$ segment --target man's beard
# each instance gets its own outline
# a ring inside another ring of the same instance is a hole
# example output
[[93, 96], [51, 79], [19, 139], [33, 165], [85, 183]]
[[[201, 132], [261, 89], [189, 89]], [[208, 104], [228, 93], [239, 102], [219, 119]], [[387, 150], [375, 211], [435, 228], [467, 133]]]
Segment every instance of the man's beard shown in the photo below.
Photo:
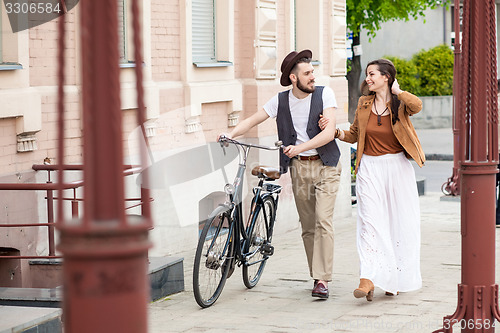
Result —
[[305, 86], [302, 85], [300, 80], [297, 80], [297, 88], [303, 92], [308, 93], [313, 93], [315, 90], [315, 86], [311, 87], [313, 88], [307, 88], [309, 87]]

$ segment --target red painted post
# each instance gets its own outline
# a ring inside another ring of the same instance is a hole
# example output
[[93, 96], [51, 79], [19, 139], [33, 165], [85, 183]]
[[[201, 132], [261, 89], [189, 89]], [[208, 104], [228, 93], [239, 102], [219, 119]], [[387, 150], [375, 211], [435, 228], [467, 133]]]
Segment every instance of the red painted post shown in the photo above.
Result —
[[79, 203], [76, 197], [76, 189], [73, 189], [73, 200], [71, 201], [71, 205], [72, 217], [74, 218], [78, 218], [79, 216]]
[[442, 185], [442, 192], [447, 195], [457, 196], [460, 195], [460, 174], [459, 172], [461, 155], [459, 154], [460, 138], [460, 128], [459, 105], [461, 105], [460, 99], [463, 95], [460, 90], [461, 88], [460, 72], [461, 68], [461, 17], [460, 12], [461, 0], [454, 0], [454, 28], [455, 32], [454, 47], [454, 67], [453, 72], [454, 76], [453, 87], [453, 111], [452, 115], [453, 137], [453, 150], [454, 154], [452, 176]]
[[[135, 66], [137, 98], [138, 106], [137, 119], [138, 123], [141, 127], [142, 134], [147, 147], [149, 147], [148, 139], [144, 125], [146, 121], [145, 113], [143, 81], [143, 71], [142, 66]], [[134, 58], [138, 64], [142, 64], [142, 56], [141, 52], [142, 47], [141, 32], [139, 9], [139, 5], [138, 0], [132, 0], [131, 6], [133, 19], [132, 21], [134, 33], [133, 39], [134, 43]], [[142, 173], [143, 185], [141, 189], [141, 202], [142, 200], [141, 213], [144, 218], [145, 217], [151, 228], [152, 226], [150, 204], [149, 175], [147, 171]], [[148, 161], [148, 156], [145, 148], [141, 149], [141, 164], [146, 165]], [[153, 160], [151, 155], [151, 161]]]
[[444, 318], [443, 328], [435, 332], [453, 332], [453, 327], [461, 328], [462, 332], [495, 332], [494, 319], [500, 320], [500, 314], [498, 306], [498, 287], [495, 283], [495, 193], [498, 158], [498, 124], [496, 46], [496, 17], [494, 0], [477, 1], [465, 0], [463, 4], [463, 35], [460, 71], [461, 93], [458, 99], [460, 129], [459, 138], [459, 160], [462, 161], [460, 168], [462, 257], [462, 281], [458, 288], [459, 293], [457, 311], [452, 315]]
[[123, 163], [122, 115], [120, 105], [117, 0], [85, 1], [80, 2], [81, 17], [82, 79], [84, 134], [84, 183], [83, 218], [79, 220], [59, 221], [58, 227], [61, 232], [60, 250], [64, 258], [63, 274], [64, 280], [63, 320], [65, 333], [147, 332], [147, 305], [149, 301], [149, 279], [147, 275], [147, 253], [150, 246], [148, 239], [148, 221], [139, 217], [130, 218], [125, 215]]
[[[53, 190], [48, 189], [50, 190], [47, 190], [47, 208], [48, 222], [51, 226], [48, 227], [48, 240], [49, 252], [49, 256], [54, 256], [55, 254], [55, 244], [54, 225], [55, 227], [54, 218], [54, 201]], [[46, 182], [48, 183], [52, 183], [50, 180]]]
[[[54, 205], [54, 197], [52, 189], [47, 189], [47, 221], [49, 225], [48, 230], [48, 245], [49, 251], [48, 256], [55, 256], [55, 237], [54, 232], [55, 234]], [[52, 184], [51, 177], [51, 171], [47, 171], [48, 177], [47, 184]]]

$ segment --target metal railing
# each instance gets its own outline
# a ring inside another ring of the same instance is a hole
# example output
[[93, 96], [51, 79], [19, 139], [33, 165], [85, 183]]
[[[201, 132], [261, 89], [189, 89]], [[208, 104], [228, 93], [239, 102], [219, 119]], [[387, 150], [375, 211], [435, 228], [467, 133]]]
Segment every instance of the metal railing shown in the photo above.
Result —
[[[80, 180], [62, 184], [62, 189], [74, 191], [72, 197], [63, 197], [59, 198], [54, 196], [54, 192], [60, 189], [61, 184], [53, 183], [51, 179], [51, 173], [59, 170], [60, 166], [56, 165], [36, 164], [31, 167], [36, 171], [47, 171], [48, 175], [46, 183], [0, 183], [0, 191], [46, 191], [47, 211], [47, 222], [33, 223], [0, 223], [0, 228], [31, 227], [48, 227], [48, 256], [40, 255], [28, 256], [24, 255], [12, 256], [4, 256], [0, 255], [0, 259], [51, 259], [62, 258], [62, 255], [56, 255], [55, 233], [54, 201], [60, 202], [62, 205], [64, 201], [71, 201], [71, 214], [73, 218], [79, 218], [79, 202], [83, 202], [83, 198], [77, 197], [77, 189], [84, 186], [84, 182]], [[146, 201], [151, 202], [153, 198], [143, 198], [144, 191], [141, 191], [141, 197], [137, 198], [126, 198], [125, 202], [133, 202], [140, 201], [125, 208], [127, 210], [138, 207], [142, 207]], [[131, 165], [124, 165], [123, 175], [128, 176], [142, 172], [142, 167]], [[83, 165], [62, 165], [63, 171], [83, 171]]]

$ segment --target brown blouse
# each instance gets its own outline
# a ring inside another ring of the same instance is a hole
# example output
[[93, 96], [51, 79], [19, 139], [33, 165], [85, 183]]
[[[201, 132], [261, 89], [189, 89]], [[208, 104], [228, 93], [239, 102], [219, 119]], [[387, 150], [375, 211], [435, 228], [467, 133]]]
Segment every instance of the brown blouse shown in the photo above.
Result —
[[368, 155], [377, 156], [388, 154], [395, 154], [404, 151], [404, 149], [394, 134], [391, 124], [391, 118], [389, 115], [380, 117], [382, 125], [378, 127], [377, 116], [371, 111], [370, 114], [366, 130], [364, 153]]

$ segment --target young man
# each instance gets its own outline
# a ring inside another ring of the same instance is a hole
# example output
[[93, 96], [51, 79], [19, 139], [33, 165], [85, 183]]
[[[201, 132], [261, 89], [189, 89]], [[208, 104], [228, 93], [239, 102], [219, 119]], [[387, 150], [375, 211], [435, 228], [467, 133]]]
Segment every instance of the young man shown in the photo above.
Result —
[[[280, 82], [282, 86], [292, 85], [292, 89], [279, 93], [266, 103], [263, 108], [237, 125], [227, 136], [231, 138], [241, 135], [270, 117], [276, 118], [279, 138], [286, 147], [280, 155], [280, 171], [285, 174], [290, 167], [294, 197], [302, 228], [302, 236], [311, 277], [315, 280], [312, 296], [324, 299], [329, 297], [328, 284], [332, 277], [334, 240], [333, 221], [333, 211], [340, 178], [341, 168], [339, 162], [340, 152], [337, 145], [333, 140], [336, 126], [335, 115], [336, 101], [333, 91], [328, 87], [315, 86], [314, 68], [311, 63], [312, 51], [304, 50], [300, 52], [294, 51], [288, 54], [283, 61], [281, 68], [282, 73]], [[317, 124], [321, 116], [329, 119], [327, 126], [322, 132]]]

